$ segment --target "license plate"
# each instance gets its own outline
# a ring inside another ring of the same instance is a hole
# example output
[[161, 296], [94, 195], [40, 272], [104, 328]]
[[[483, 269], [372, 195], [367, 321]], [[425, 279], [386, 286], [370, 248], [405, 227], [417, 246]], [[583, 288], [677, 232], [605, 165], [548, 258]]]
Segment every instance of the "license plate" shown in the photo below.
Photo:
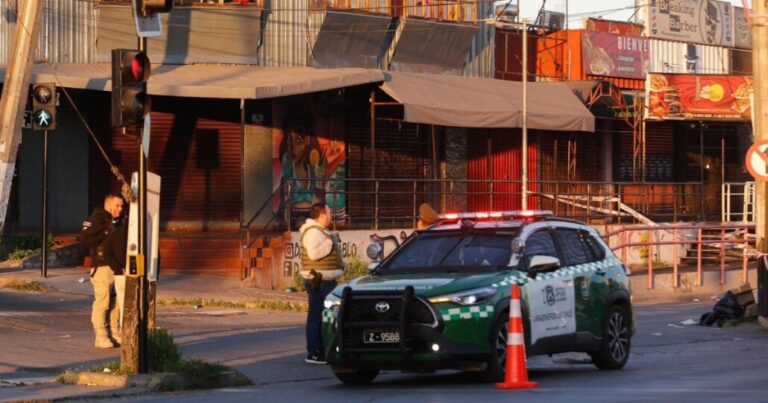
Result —
[[396, 343], [400, 343], [400, 336], [399, 331], [387, 330], [364, 330], [363, 335], [363, 342], [371, 344]]

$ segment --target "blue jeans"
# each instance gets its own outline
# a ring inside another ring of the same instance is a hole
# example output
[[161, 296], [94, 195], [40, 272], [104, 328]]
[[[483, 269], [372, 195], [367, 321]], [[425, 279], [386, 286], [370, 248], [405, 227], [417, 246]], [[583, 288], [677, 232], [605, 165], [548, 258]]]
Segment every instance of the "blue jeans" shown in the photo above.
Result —
[[308, 354], [317, 354], [324, 356], [322, 340], [322, 312], [324, 308], [324, 301], [326, 297], [337, 285], [337, 280], [322, 280], [318, 289], [312, 289], [312, 284], [310, 280], [305, 280], [304, 284], [308, 294], [308, 301], [309, 309], [307, 317], [306, 330], [306, 334], [307, 350]]

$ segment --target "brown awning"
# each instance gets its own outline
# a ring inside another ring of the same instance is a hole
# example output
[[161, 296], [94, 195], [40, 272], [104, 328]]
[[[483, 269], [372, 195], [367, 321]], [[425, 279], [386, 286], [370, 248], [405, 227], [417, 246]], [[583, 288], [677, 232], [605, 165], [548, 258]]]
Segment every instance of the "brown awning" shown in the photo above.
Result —
[[[409, 122], [458, 127], [493, 128], [518, 128], [522, 126], [522, 82], [470, 77], [445, 76], [395, 72], [385, 72], [386, 79], [380, 88], [404, 106], [404, 120]], [[535, 129], [557, 131], [577, 131], [594, 132], [595, 128], [594, 117], [568, 86], [562, 83], [528, 83], [528, 128]]]
[[[149, 94], [155, 95], [185, 97], [239, 99], [263, 99], [316, 92], [384, 81], [384, 76], [380, 70], [353, 68], [332, 69], [263, 67], [243, 65], [154, 65], [148, 85]], [[54, 82], [63, 87], [96, 90], [111, 91], [111, 65], [107, 63], [94, 63], [90, 64], [38, 64], [32, 68], [32, 82]], [[0, 81], [5, 79], [5, 70], [0, 67]]]
[[470, 25], [418, 20], [410, 18], [401, 23], [405, 24], [390, 65], [390, 70], [394, 71], [435, 74], [462, 74], [473, 40], [477, 33], [477, 27]]
[[312, 66], [322, 68], [358, 67], [369, 68], [379, 68], [381, 58], [388, 46], [387, 34], [392, 18], [388, 16], [340, 12], [328, 10], [315, 42], [312, 52]]

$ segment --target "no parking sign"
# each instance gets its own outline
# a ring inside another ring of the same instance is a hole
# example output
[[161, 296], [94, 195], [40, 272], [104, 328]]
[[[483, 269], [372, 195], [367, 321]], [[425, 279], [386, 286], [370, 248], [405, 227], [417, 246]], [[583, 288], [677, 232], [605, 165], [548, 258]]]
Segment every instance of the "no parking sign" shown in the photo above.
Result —
[[747, 152], [745, 161], [747, 169], [754, 179], [758, 181], [768, 181], [768, 140], [761, 140], [752, 145]]

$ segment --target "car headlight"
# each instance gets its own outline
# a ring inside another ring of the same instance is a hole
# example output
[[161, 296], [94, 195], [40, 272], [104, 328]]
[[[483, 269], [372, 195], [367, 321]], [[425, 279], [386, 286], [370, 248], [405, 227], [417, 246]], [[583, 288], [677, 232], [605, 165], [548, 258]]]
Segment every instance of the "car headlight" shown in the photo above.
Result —
[[324, 307], [327, 309], [331, 309], [332, 307], [339, 306], [341, 303], [341, 298], [331, 293], [329, 293], [326, 297], [324, 301]]
[[486, 302], [497, 292], [497, 288], [493, 287], [482, 287], [449, 294], [441, 295], [429, 298], [427, 299], [432, 303], [446, 303], [451, 302], [463, 305], [472, 305]]

